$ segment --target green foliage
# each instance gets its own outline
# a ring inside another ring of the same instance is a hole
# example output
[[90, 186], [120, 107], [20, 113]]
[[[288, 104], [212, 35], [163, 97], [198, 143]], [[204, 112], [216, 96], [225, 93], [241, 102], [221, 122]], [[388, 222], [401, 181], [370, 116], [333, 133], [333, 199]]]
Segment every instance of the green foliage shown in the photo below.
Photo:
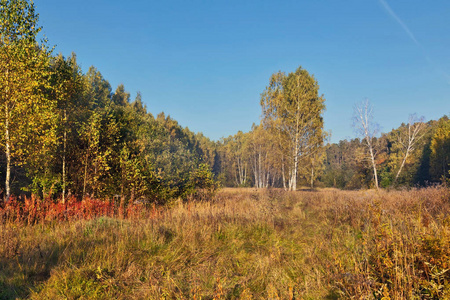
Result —
[[236, 135], [222, 139], [219, 151], [223, 161], [222, 174], [222, 184], [228, 186], [245, 186], [250, 184], [250, 161], [249, 140], [250, 134], [239, 131]]
[[[123, 83], [119, 85], [114, 93], [109, 83], [93, 65], [84, 75], [73, 54], [67, 58], [60, 55], [52, 57], [44, 41], [39, 43], [36, 39], [41, 29], [37, 24], [38, 16], [31, 1], [21, 0], [0, 0], [0, 63], [0, 145], [6, 159], [0, 163], [5, 172], [0, 172], [0, 177], [5, 180], [5, 193], [25, 191], [53, 200], [71, 195], [121, 199], [123, 204], [138, 201], [146, 203], [167, 203], [173, 199], [190, 197], [209, 198], [218, 185], [217, 179], [225, 186], [243, 186], [296, 188], [297, 181], [314, 188], [316, 184], [347, 189], [370, 188], [373, 177], [360, 140], [344, 141], [323, 148], [324, 133], [322, 113], [325, 107], [316, 79], [301, 67], [289, 74], [279, 72], [273, 75], [261, 98], [264, 119], [259, 126], [254, 125], [249, 133], [241, 132], [215, 143], [200, 133], [195, 134], [162, 112], [156, 118], [148, 111], [139, 92], [132, 103]], [[429, 182], [446, 182], [449, 170], [448, 148], [448, 118], [443, 118], [438, 122], [429, 122], [429, 129], [414, 149], [407, 153], [401, 142], [409, 127], [405, 124], [375, 140], [377, 155], [376, 165], [380, 168], [379, 178], [383, 187], [395, 185], [412, 186]]]
[[190, 198], [198, 200], [211, 200], [217, 191], [219, 187], [219, 182], [215, 180], [214, 176], [208, 164], [200, 164], [198, 168], [191, 172], [188, 185], [189, 186], [186, 192]]
[[[20, 179], [16, 184], [22, 189], [49, 199], [74, 194], [84, 198], [88, 196], [107, 198], [118, 196], [125, 203], [137, 200], [162, 203], [181, 196], [191, 189], [198, 189], [203, 179], [212, 187], [209, 177], [204, 174], [190, 175], [201, 162], [218, 171], [215, 144], [201, 135], [194, 134], [169, 117], [163, 116], [157, 119], [147, 112], [139, 93], [132, 104], [123, 84], [119, 85], [114, 94], [108, 82], [97, 69], [91, 66], [86, 74], [82, 73], [74, 54], [68, 58], [61, 56], [51, 57], [44, 44], [38, 45], [35, 39], [41, 28], [37, 26], [38, 18], [32, 2], [24, 0], [9, 1], [2, 0], [0, 22], [1, 33], [0, 56], [0, 84], [1, 96], [0, 100], [1, 128], [0, 143], [6, 154], [7, 160], [6, 185], [9, 198], [10, 173], [15, 172]], [[190, 183], [193, 175], [195, 183]]]
[[49, 66], [50, 54], [44, 42], [40, 44], [35, 40], [41, 29], [37, 24], [38, 16], [35, 12], [33, 3], [25, 0], [1, 0], [0, 5], [0, 111], [1, 117], [0, 122], [0, 145], [6, 156], [6, 177], [5, 184], [7, 201], [10, 195], [10, 183], [11, 168], [27, 164], [33, 172], [41, 172], [37, 167], [47, 172], [50, 167], [51, 154], [56, 143], [56, 115], [55, 111], [56, 103], [53, 99], [49, 98], [46, 91], [50, 88], [49, 83], [50, 71]]
[[120, 106], [126, 106], [129, 104], [130, 100], [130, 94], [126, 92], [123, 84], [120, 84], [117, 88], [115, 93], [111, 97], [114, 104]]
[[314, 76], [309, 74], [306, 70], [299, 67], [296, 71], [288, 74], [280, 72], [272, 75], [269, 85], [266, 89], [261, 98], [261, 104], [263, 112], [263, 125], [268, 128], [278, 141], [278, 143], [271, 143], [279, 148], [281, 153], [286, 160], [286, 164], [281, 167], [283, 173], [287, 170], [288, 175], [282, 176], [289, 179], [289, 189], [296, 190], [299, 165], [299, 160], [307, 156], [314, 154], [323, 143], [324, 138], [322, 114], [325, 108], [325, 100], [323, 96], [319, 96], [319, 86]]
[[[408, 138], [408, 132], [411, 128], [404, 124], [388, 133], [374, 140], [375, 149], [377, 153], [376, 163], [380, 171], [379, 173], [380, 185], [385, 188], [396, 186], [411, 186], [420, 185], [425, 186], [431, 183], [442, 182], [446, 180], [444, 174], [448, 173], [448, 161], [446, 157], [450, 151], [446, 142], [446, 135], [449, 131], [447, 127], [448, 118], [445, 116], [437, 121], [431, 121], [426, 124], [422, 123], [422, 129], [416, 137], [416, 141], [405, 158], [406, 149], [404, 140]], [[349, 141], [345, 140], [335, 144], [328, 145], [326, 150], [327, 158], [325, 163], [326, 167], [324, 174], [321, 178], [326, 186], [351, 189], [369, 187], [373, 176], [368, 167], [368, 162], [363, 154], [363, 146], [358, 139]], [[403, 171], [398, 173], [403, 162]], [[398, 181], [394, 180], [398, 174]], [[412, 128], [418, 125], [412, 124]]]
[[3, 45], [8, 45], [22, 43], [34, 43], [37, 35], [41, 31], [41, 27], [37, 26], [38, 16], [35, 12], [33, 3], [26, 0], [0, 0], [0, 23], [1, 41]]
[[393, 184], [394, 180], [394, 175], [390, 168], [386, 166], [384, 168], [380, 170], [379, 175], [380, 179], [380, 186], [384, 188], [388, 188], [389, 187]]
[[447, 118], [441, 118], [439, 121], [432, 137], [430, 146], [431, 152], [430, 161], [431, 173], [434, 180], [439, 181], [446, 183], [449, 178], [448, 174], [450, 167], [450, 120]]

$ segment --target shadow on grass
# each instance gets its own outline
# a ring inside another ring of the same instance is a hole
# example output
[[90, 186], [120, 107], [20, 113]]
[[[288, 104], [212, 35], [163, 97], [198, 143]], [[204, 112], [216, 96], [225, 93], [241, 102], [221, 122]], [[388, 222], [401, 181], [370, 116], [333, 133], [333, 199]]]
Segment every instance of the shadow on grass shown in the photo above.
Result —
[[[0, 247], [0, 299], [21, 299], [30, 297], [35, 292], [39, 292], [52, 275], [52, 271], [56, 268], [65, 267], [69, 260], [75, 266], [89, 258], [88, 250], [99, 246], [104, 243], [105, 236], [96, 236], [97, 231], [101, 232], [111, 226], [110, 222], [104, 218], [97, 219], [85, 222], [74, 231], [68, 227], [62, 230], [57, 225], [57, 232], [52, 235], [43, 234], [41, 227], [7, 227], [0, 228], [0, 241], [2, 244]], [[45, 232], [55, 230], [51, 227], [44, 227]], [[70, 254], [70, 258], [66, 257]]]
[[40, 285], [49, 279], [51, 274], [51, 270], [58, 265], [58, 262], [63, 250], [59, 245], [55, 244], [42, 246], [39, 244], [29, 249], [23, 249], [19, 248], [9, 255], [0, 257], [0, 299], [8, 299], [27, 298], [32, 291], [36, 291]]

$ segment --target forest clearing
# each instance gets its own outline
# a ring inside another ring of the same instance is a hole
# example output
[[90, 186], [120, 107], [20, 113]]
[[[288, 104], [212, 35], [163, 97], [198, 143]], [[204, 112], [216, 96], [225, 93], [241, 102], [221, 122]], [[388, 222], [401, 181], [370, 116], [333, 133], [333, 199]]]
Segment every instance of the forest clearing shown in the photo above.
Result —
[[[94, 9], [97, 1], [40, 1], [37, 7], [45, 7], [57, 30], [73, 22], [64, 40], [86, 49], [85, 57], [102, 48], [96, 57], [108, 76], [131, 76], [133, 97], [122, 82], [115, 89], [99, 70], [74, 52], [65, 56], [47, 41], [33, 0], [0, 0], [0, 299], [436, 299], [450, 299], [450, 119], [447, 114], [450, 76], [434, 62], [406, 25], [385, 0], [375, 1], [380, 11], [359, 3], [349, 19], [332, 8], [339, 2], [330, 1], [319, 10], [312, 3], [295, 1], [287, 5], [246, 5], [240, 10], [216, 1], [206, 4], [178, 3], [175, 9], [162, 1], [142, 1], [139, 6], [115, 0]], [[428, 70], [399, 48], [385, 18], [395, 22], [433, 70]], [[199, 119], [213, 121], [202, 125], [230, 135], [216, 138], [188, 128]], [[328, 11], [328, 18], [340, 17], [312, 35], [317, 12]], [[188, 116], [183, 125], [164, 111], [154, 114], [160, 107], [172, 107], [176, 116]], [[310, 69], [310, 61], [324, 84], [319, 93], [319, 82], [315, 75], [298, 64], [303, 61]], [[346, 129], [333, 141], [332, 130], [352, 126], [355, 136], [351, 137]], [[237, 111], [246, 126], [234, 131]], [[447, 12], [443, 3], [422, 8]], [[116, 69], [128, 56], [129, 72]], [[89, 40], [73, 30], [86, 30], [95, 37]], [[135, 85], [140, 84], [148, 91], [146, 100]], [[395, 44], [398, 62], [388, 48]], [[260, 105], [260, 116], [248, 113]], [[442, 42], [448, 31], [432, 39]], [[312, 21], [287, 25], [312, 16]], [[346, 12], [351, 8], [340, 4], [337, 8]], [[376, 100], [360, 100], [367, 93]], [[233, 48], [244, 44], [241, 55]], [[322, 36], [331, 27], [331, 39]], [[332, 38], [338, 32], [344, 33], [337, 41]], [[301, 19], [290, 5], [305, 15]], [[367, 53], [374, 46], [387, 47]], [[381, 131], [383, 117], [388, 131]], [[383, 110], [375, 115], [375, 103]], [[297, 37], [301, 32], [310, 42]], [[432, 112], [429, 120], [421, 115]], [[356, 58], [356, 52], [369, 54]], [[284, 13], [295, 13], [290, 19]]]
[[338, 299], [342, 298], [387, 299], [445, 299], [450, 297], [449, 274], [450, 248], [450, 192], [444, 186], [431, 188], [391, 191], [380, 190], [342, 191], [334, 189], [290, 192], [279, 189], [222, 189], [211, 201], [193, 202], [176, 202], [170, 207], [153, 207], [130, 217], [86, 216], [66, 221], [50, 221], [35, 219], [32, 225], [24, 221], [7, 221], [7, 215], [3, 210], [0, 228], [0, 299], [65, 299]]

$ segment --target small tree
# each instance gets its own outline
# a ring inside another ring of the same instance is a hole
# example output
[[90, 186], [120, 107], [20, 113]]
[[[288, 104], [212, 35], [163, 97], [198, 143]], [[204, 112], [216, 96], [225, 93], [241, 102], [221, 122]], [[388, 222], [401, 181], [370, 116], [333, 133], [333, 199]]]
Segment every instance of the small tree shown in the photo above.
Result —
[[375, 158], [376, 154], [374, 147], [375, 136], [378, 132], [378, 127], [373, 121], [373, 108], [369, 100], [368, 99], [356, 104], [354, 107], [354, 119], [353, 124], [356, 130], [358, 135], [365, 141], [368, 151], [373, 170], [374, 178], [375, 185], [377, 189], [379, 188], [378, 181], [377, 171]]
[[403, 159], [393, 182], [394, 185], [396, 183], [408, 157], [415, 150], [415, 146], [419, 140], [423, 137], [422, 131], [426, 128], [426, 124], [424, 122], [424, 117], [419, 118], [415, 115], [410, 115], [409, 118], [406, 130], [400, 133], [398, 140], [399, 144], [403, 147], [404, 153]]
[[214, 175], [211, 170], [208, 164], [200, 164], [197, 169], [191, 172], [188, 185], [186, 192], [189, 196], [193, 196], [201, 200], [211, 200], [215, 193], [219, 187], [219, 182], [214, 179]]
[[283, 158], [285, 157], [287, 162], [289, 187], [290, 190], [296, 190], [299, 165], [301, 159], [313, 153], [318, 145], [322, 145], [324, 139], [322, 114], [325, 108], [324, 97], [319, 95], [319, 85], [315, 78], [305, 70], [299, 67], [296, 71], [287, 75], [281, 72], [272, 75], [269, 85], [262, 95], [261, 102], [263, 113], [263, 123], [264, 127], [275, 132], [275, 136], [283, 137], [283, 141], [280, 147], [285, 151]]

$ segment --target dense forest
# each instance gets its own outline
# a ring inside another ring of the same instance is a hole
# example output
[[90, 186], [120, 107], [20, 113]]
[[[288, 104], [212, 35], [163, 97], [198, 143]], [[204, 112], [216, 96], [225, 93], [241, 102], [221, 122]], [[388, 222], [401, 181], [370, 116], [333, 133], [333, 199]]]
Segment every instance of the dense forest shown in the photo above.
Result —
[[375, 186], [390, 187], [425, 185], [448, 182], [450, 157], [450, 121], [447, 116], [426, 122], [419, 118], [413, 118], [390, 132], [379, 135], [363, 135], [353, 140], [327, 144], [329, 134], [323, 131], [323, 112], [325, 108], [325, 98], [319, 95], [319, 85], [315, 78], [302, 68], [288, 74], [281, 72], [273, 74], [266, 89], [261, 96], [262, 115], [260, 124], [254, 124], [251, 130], [213, 141], [201, 134], [192, 132], [164, 113], [155, 116], [147, 109], [140, 93], [132, 97], [122, 84], [113, 89], [106, 78], [93, 65], [85, 74], [78, 64], [75, 53], [68, 57], [54, 54], [46, 41], [39, 41], [38, 15], [29, 1], [2, 1], [0, 15], [0, 131], [0, 144], [2, 151], [0, 170], [3, 198], [7, 200], [13, 195], [32, 193], [44, 198], [64, 201], [69, 196], [117, 199], [124, 201], [141, 201], [165, 203], [171, 199], [194, 197], [203, 191], [213, 192], [219, 185], [229, 187], [275, 187], [296, 190], [300, 185], [310, 187], [334, 187], [344, 189], [370, 188]]

